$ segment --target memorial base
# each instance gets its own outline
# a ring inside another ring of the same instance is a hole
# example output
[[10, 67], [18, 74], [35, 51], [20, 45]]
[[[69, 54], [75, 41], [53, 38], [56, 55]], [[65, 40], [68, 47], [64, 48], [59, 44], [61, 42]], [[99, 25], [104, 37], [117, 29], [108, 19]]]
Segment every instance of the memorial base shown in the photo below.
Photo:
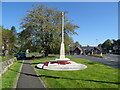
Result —
[[56, 61], [61, 62], [66, 62], [70, 60], [69, 58], [57, 58]]
[[61, 61], [63, 62], [59, 62], [59, 60], [57, 61], [51, 61], [43, 63], [38, 64], [37, 67], [38, 68], [47, 70], [51, 70], [64, 71], [77, 70], [81, 70], [87, 68], [87, 66], [82, 64], [71, 61], [66, 61], [68, 62], [64, 61], [66, 62]]

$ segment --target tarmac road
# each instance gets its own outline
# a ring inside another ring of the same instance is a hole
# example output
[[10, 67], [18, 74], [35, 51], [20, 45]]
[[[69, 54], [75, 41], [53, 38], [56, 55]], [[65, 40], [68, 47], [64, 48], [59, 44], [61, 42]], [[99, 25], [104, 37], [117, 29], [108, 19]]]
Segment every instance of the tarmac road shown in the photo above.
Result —
[[96, 57], [84, 55], [72, 55], [73, 58], [78, 58], [89, 59], [87, 60], [98, 62], [103, 64], [106, 65], [116, 68], [120, 69], [120, 63], [119, 58], [120, 60], [120, 55], [116, 55], [111, 54], [107, 55], [103, 55], [103, 58]]

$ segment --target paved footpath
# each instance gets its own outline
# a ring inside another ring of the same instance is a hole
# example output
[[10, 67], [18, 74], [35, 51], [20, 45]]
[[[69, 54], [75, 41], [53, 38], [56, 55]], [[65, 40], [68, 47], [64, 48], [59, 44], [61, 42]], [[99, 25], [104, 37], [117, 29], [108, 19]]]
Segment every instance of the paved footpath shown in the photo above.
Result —
[[30, 60], [25, 60], [23, 64], [23, 65], [20, 76], [17, 83], [17, 87], [15, 88], [45, 88], [36, 74], [31, 64], [30, 65]]

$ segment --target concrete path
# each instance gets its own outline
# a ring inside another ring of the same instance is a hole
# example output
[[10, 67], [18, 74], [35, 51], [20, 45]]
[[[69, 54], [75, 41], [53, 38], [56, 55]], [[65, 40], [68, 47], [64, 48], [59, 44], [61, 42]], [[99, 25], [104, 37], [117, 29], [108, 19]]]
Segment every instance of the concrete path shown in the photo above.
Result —
[[87, 59], [91, 61], [102, 63], [102, 64], [110, 66], [116, 68], [120, 69], [120, 61], [118, 60], [120, 57], [120, 55], [114, 56], [116, 55], [104, 55], [103, 58], [95, 57], [91, 56], [79, 55], [72, 55], [72, 58], [80, 58]]
[[30, 65], [30, 60], [25, 60], [23, 64], [23, 65], [20, 76], [17, 83], [17, 87], [15, 88], [45, 88], [36, 74], [31, 64]]

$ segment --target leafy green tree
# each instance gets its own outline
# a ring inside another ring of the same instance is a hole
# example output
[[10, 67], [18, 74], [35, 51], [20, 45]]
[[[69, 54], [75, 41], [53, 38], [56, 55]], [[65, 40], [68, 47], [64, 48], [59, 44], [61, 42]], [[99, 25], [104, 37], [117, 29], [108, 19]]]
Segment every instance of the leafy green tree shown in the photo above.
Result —
[[82, 46], [80, 44], [77, 40], [76, 42], [72, 42], [70, 45], [71, 48], [80, 47]]
[[13, 50], [12, 52], [13, 48], [15, 39], [15, 37], [12, 32], [11, 30], [6, 29], [2, 28], [2, 43], [4, 47], [4, 50], [6, 54], [12, 54]]
[[120, 39], [118, 39], [117, 42], [117, 46], [120, 47]]
[[[2, 26], [0, 24], [0, 47], [2, 47]], [[2, 53], [2, 48], [0, 48], [0, 53]]]
[[76, 46], [81, 47], [80, 43], [77, 41], [73, 44]]
[[115, 50], [116, 45], [117, 47], [117, 40], [114, 40], [113, 38], [112, 43], [112, 50], [114, 53]]
[[112, 49], [112, 43], [110, 39], [107, 39], [102, 45], [103, 51], [106, 53], [110, 50]]
[[[61, 39], [61, 11], [60, 11], [55, 8], [49, 8], [43, 5], [34, 5], [34, 8], [32, 10], [28, 10], [28, 14], [23, 18], [21, 24], [21, 28], [25, 28], [24, 29], [20, 34], [20, 38], [22, 39], [22, 44], [21, 48], [23, 48], [25, 46], [26, 46], [25, 48], [27, 48], [39, 46], [41, 50], [44, 50], [45, 54], [45, 56], [48, 56], [48, 53], [58, 53], [59, 51]], [[65, 41], [66, 47], [68, 47], [70, 43], [71, 38], [70, 37], [69, 35], [74, 34], [76, 34], [77, 33], [73, 30], [79, 28], [79, 26], [73, 24], [67, 20], [67, 17], [65, 17]]]
[[113, 43], [112, 42], [114, 48], [114, 46], [120, 47], [120, 39], [116, 40], [113, 39], [112, 41]]

